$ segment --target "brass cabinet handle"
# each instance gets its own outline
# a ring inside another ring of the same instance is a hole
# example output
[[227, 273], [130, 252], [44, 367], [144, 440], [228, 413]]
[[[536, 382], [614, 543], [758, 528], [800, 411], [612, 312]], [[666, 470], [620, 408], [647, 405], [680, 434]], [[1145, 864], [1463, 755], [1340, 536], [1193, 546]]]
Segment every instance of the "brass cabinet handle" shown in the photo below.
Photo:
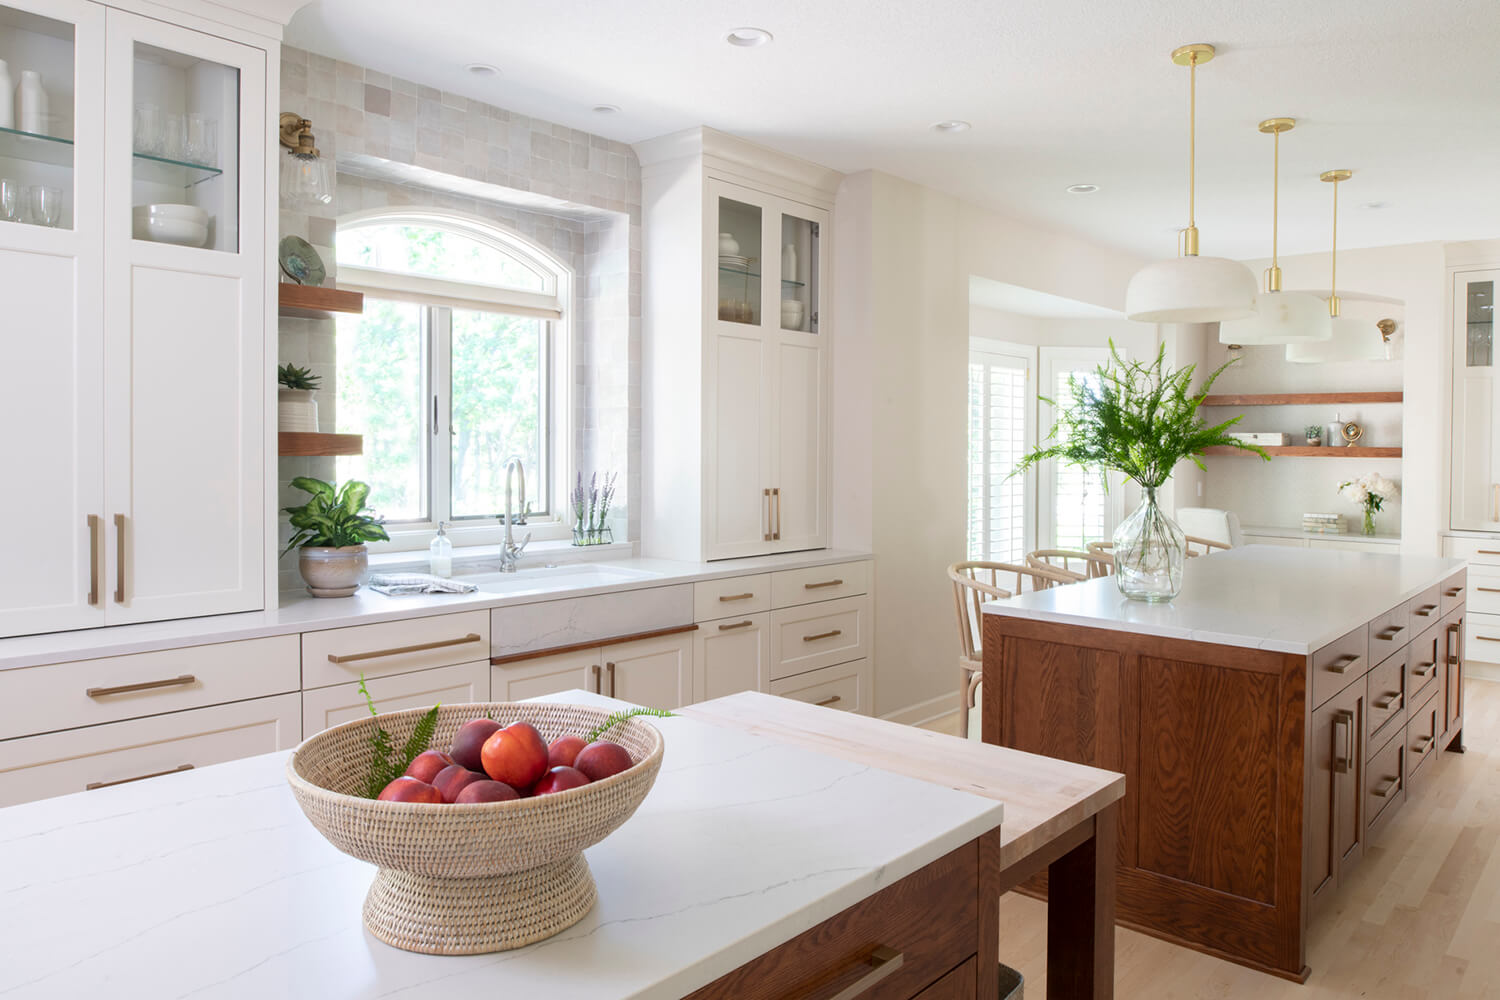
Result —
[[833, 695], [814, 703], [818, 706], [827, 706], [835, 704], [841, 701], [841, 697], [838, 695]]
[[601, 667], [597, 664], [591, 665], [591, 670], [594, 683], [594, 692], [602, 695]]
[[359, 653], [342, 655], [328, 654], [327, 658], [330, 663], [338, 664], [454, 646], [483, 641], [482, 637], [475, 633], [469, 633], [462, 637]]
[[125, 784], [194, 769], [194, 764], [183, 764], [174, 768], [123, 779], [99, 782], [91, 782], [85, 785], [85, 790], [96, 790], [102, 788]]
[[1335, 713], [1334, 722], [1335, 727], [1343, 725], [1345, 729], [1343, 742], [1345, 751], [1341, 754], [1335, 753], [1333, 764], [1334, 772], [1347, 774], [1353, 754], [1350, 748], [1354, 717], [1354, 712], [1347, 710], [1340, 710]]
[[807, 642], [812, 642], [834, 637], [836, 637], [842, 634], [842, 630], [838, 629], [834, 629], [827, 632], [802, 637], [802, 641]]
[[1416, 615], [1424, 617], [1428, 617], [1432, 612], [1438, 608], [1438, 605], [1432, 604], [1425, 604], [1412, 612]]
[[173, 678], [107, 687], [93, 687], [86, 689], [86, 697], [95, 698], [141, 691], [170, 687], [190, 685], [197, 682], [195, 676], [190, 674], [186, 674]]
[[902, 953], [880, 944], [873, 949], [868, 960], [870, 970], [849, 986], [826, 1000], [854, 1000], [870, 992], [876, 985], [896, 972], [903, 965], [904, 957]]
[[100, 576], [100, 542], [101, 520], [98, 515], [90, 514], [87, 518], [90, 548], [89, 588], [87, 602], [90, 606], [98, 606], [99, 602]]
[[745, 620], [737, 623], [721, 624], [717, 627], [719, 631], [727, 631], [750, 627], [754, 624], [751, 620]]
[[780, 540], [781, 536], [781, 500], [779, 488], [772, 488], [771, 493], [775, 506], [775, 518], [772, 536], [774, 540]]
[[[1500, 588], [1478, 586], [1476, 590], [1480, 592], [1495, 593], [1500, 593]], [[1450, 592], [1448, 596], [1457, 596], [1457, 592]]]
[[1351, 667], [1356, 664], [1362, 659], [1359, 655], [1353, 654], [1344, 654], [1327, 665], [1326, 669], [1331, 672], [1338, 674], [1343, 674]]
[[[1457, 597], [1463, 593], [1463, 587], [1456, 587], [1448, 589], [1444, 592], [1446, 597]], [[1482, 590], [1487, 588], [1478, 588]]]
[[[1474, 638], [1486, 641], [1491, 641], [1500, 642], [1500, 637], [1481, 634], [1475, 634]], [[1455, 662], [1451, 659], [1450, 657], [1450, 662]]]
[[768, 487], [763, 490], [763, 505], [766, 529], [763, 538], [764, 542], [773, 540], [772, 528], [771, 501], [770, 502], [771, 491]]
[[609, 679], [610, 697], [615, 697], [616, 693], [616, 672], [615, 674], [616, 664], [613, 662], [606, 662], [606, 671]]
[[125, 604], [126, 551], [125, 534], [125, 514], [116, 513], [113, 518], [117, 536], [116, 567], [116, 586], [113, 599], [116, 603]]
[[1434, 662], [1420, 663], [1415, 666], [1412, 671], [1414, 676], [1425, 678], [1434, 672], [1436, 664], [1435, 660]]
[[1392, 625], [1386, 628], [1376, 635], [1376, 638], [1383, 641], [1389, 641], [1402, 631], [1404, 631], [1404, 627]]
[[814, 583], [804, 584], [804, 590], [812, 590], [843, 585], [844, 581], [841, 579], [835, 579]]
[[1383, 711], [1391, 708], [1394, 706], [1399, 708], [1402, 698], [1401, 692], [1386, 692], [1381, 699], [1373, 703], [1373, 707]]
[[1500, 550], [1488, 550], [1480, 549], [1476, 550], [1477, 554], [1494, 555], [1500, 555]]
[[1380, 786], [1372, 790], [1372, 794], [1381, 798], [1386, 798], [1395, 790], [1399, 787], [1400, 781], [1399, 777], [1391, 777], [1387, 776], [1382, 782]]
[[751, 599], [755, 596], [753, 592], [746, 592], [746, 593], [734, 595], [722, 595], [718, 597], [719, 602], [724, 603], [733, 602], [743, 600]]
[[1416, 745], [1411, 748], [1413, 753], [1420, 755], [1425, 753], [1435, 739], [1430, 735], [1422, 735], [1419, 739]]

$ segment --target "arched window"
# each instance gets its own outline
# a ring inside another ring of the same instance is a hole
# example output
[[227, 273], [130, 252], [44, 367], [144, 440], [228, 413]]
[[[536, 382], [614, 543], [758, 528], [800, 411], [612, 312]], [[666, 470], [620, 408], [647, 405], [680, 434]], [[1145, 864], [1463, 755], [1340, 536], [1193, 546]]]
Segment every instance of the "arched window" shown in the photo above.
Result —
[[400, 529], [422, 534], [441, 521], [457, 522], [461, 541], [489, 542], [504, 510], [506, 461], [521, 457], [531, 517], [545, 523], [560, 507], [555, 441], [561, 441], [566, 339], [557, 332], [565, 321], [570, 271], [542, 248], [483, 220], [431, 210], [403, 209], [352, 216], [340, 221], [336, 247], [338, 284], [365, 293], [364, 313], [338, 317], [336, 347], [337, 425], [364, 434], [363, 454], [338, 458], [336, 475], [370, 483], [370, 503], [387, 521], [400, 548]]

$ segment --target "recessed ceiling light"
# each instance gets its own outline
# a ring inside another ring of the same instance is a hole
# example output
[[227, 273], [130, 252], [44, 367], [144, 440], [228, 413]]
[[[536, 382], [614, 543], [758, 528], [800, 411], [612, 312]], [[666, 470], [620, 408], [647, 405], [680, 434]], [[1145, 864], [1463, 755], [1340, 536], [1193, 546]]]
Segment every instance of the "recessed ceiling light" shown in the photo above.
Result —
[[500, 74], [500, 70], [494, 65], [482, 63], [472, 63], [465, 66], [465, 69], [474, 76], [486, 78], [497, 76]]
[[762, 28], [746, 26], [733, 29], [726, 35], [725, 39], [729, 44], [739, 47], [757, 47], [769, 43], [773, 40], [773, 35], [768, 31]]
[[969, 122], [961, 120], [943, 120], [933, 124], [932, 128], [941, 133], [956, 133], [968, 131], [972, 127]]
[[1069, 185], [1065, 190], [1069, 193], [1074, 194], [1089, 194], [1097, 192], [1100, 189], [1098, 184], [1085, 183]]
[[621, 110], [620, 106], [612, 104], [601, 104], [593, 107], [593, 112], [603, 115], [611, 115], [617, 113]]

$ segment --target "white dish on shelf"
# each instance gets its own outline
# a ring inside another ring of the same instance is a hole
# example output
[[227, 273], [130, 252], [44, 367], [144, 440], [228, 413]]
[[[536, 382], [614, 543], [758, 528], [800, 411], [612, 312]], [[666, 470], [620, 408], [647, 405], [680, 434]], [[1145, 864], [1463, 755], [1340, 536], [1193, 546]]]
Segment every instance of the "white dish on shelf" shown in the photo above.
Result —
[[198, 206], [162, 203], [133, 207], [133, 236], [138, 239], [202, 248], [208, 238], [210, 214]]

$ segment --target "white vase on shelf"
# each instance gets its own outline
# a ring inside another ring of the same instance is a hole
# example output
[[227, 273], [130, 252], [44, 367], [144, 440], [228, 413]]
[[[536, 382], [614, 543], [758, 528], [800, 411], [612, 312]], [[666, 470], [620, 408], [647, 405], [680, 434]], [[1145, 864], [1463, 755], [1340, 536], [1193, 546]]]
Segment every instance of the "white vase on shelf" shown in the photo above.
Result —
[[20, 81], [15, 90], [15, 125], [22, 131], [37, 134], [44, 134], [47, 111], [46, 93], [43, 87], [40, 73], [32, 70], [21, 70]]
[[740, 252], [740, 245], [732, 234], [725, 232], [718, 235], [718, 251], [721, 256], [738, 256]]
[[[14, 107], [10, 100], [0, 100], [0, 128], [15, 128]], [[4, 60], [0, 60], [0, 94], [8, 96], [13, 93], [13, 85], [7, 64]]]
[[797, 256], [795, 244], [786, 244], [782, 250], [781, 265], [782, 272], [781, 276], [783, 280], [793, 282], [798, 281]]

